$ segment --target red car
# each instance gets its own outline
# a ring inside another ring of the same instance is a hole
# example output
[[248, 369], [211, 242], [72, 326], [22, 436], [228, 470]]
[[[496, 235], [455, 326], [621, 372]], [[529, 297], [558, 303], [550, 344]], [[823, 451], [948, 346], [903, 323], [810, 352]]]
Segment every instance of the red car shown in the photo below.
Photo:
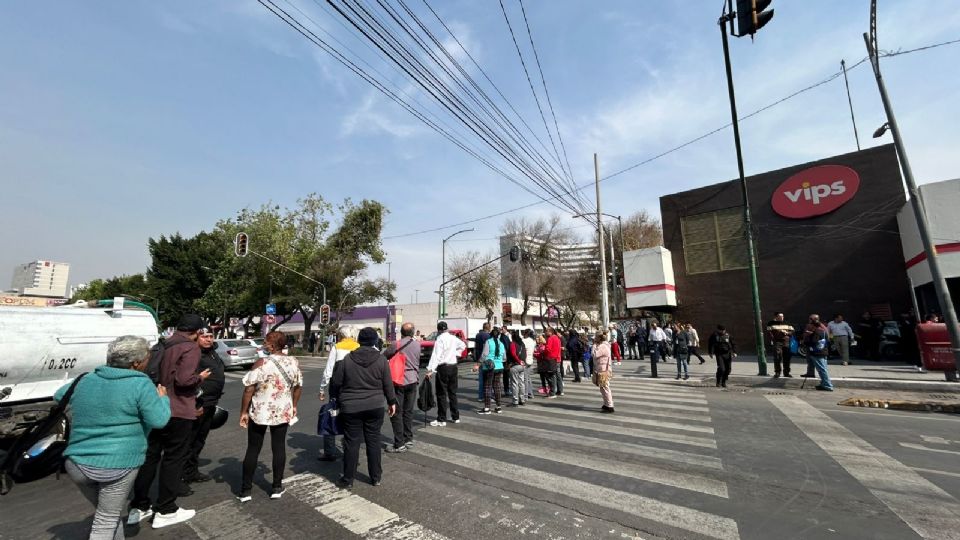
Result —
[[[439, 333], [435, 332], [420, 341], [421, 351], [421, 355], [420, 360], [422, 365], [428, 363], [434, 347], [434, 341]], [[447, 332], [459, 338], [467, 346], [467, 340], [463, 331], [459, 329], [449, 329]], [[469, 351], [465, 348], [459, 359], [461, 361], [467, 361]]]

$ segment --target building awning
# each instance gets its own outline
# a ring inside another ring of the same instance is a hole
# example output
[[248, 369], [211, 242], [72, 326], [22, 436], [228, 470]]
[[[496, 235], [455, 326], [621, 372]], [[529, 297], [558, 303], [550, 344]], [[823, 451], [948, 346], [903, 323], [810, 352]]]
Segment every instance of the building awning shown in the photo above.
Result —
[[663, 247], [656, 247], [638, 250], [626, 251], [623, 256], [625, 275], [626, 304], [628, 308], [647, 309], [669, 307], [675, 307], [677, 303], [671, 252]]

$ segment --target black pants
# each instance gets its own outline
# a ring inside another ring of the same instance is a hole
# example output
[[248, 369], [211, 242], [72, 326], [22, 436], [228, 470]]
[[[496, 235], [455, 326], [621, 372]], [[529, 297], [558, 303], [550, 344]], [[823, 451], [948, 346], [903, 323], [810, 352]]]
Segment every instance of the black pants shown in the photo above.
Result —
[[150, 508], [149, 491], [159, 468], [159, 485], [157, 501], [153, 508], [156, 513], [167, 514], [177, 511], [176, 497], [182, 486], [182, 471], [190, 450], [192, 427], [195, 421], [181, 418], [171, 418], [166, 426], [159, 430], [153, 430], [148, 437], [148, 445], [145, 461], [141, 467], [134, 485], [134, 496], [130, 507], [145, 510]]
[[203, 415], [199, 417], [193, 422], [190, 449], [189, 453], [183, 468], [182, 476], [186, 481], [199, 473], [198, 466], [199, 457], [209, 433], [211, 424], [216, 407], [214, 404], [203, 408]]
[[451, 420], [458, 420], [460, 416], [457, 404], [458, 370], [457, 366], [452, 364], [438, 366], [436, 376], [436, 394], [438, 410], [437, 420], [446, 422], [447, 418], [448, 400]]
[[732, 369], [732, 353], [723, 354], [719, 353], [716, 356], [718, 364], [718, 368], [716, 378], [718, 385], [725, 386]]
[[579, 358], [575, 358], [571, 354], [571, 363], [573, 371], [574, 378], [574, 382], [581, 382], [580, 365], [582, 361], [582, 354]]
[[258, 463], [258, 459], [268, 426], [270, 431], [272, 458], [273, 488], [281, 488], [286, 459], [286, 434], [289, 427], [287, 423], [270, 426], [257, 424], [251, 420], [248, 424], [247, 448], [242, 467], [241, 493], [249, 492], [252, 487], [253, 477]]
[[394, 446], [399, 447], [413, 440], [413, 421], [414, 411], [417, 399], [418, 383], [415, 382], [408, 385], [402, 386], [394, 386], [396, 397], [398, 401], [397, 408], [397, 412], [390, 420], [394, 437]]
[[343, 479], [348, 483], [353, 482], [358, 466], [360, 445], [361, 441], [365, 443], [367, 459], [368, 474], [372, 482], [380, 480], [382, 476], [380, 433], [384, 417], [384, 408], [378, 408], [352, 413], [341, 412], [340, 416], [344, 433]]
[[556, 382], [557, 380], [556, 373], [552, 371], [540, 371], [541, 387], [547, 390], [548, 394], [552, 396], [556, 394]]
[[660, 342], [652, 342], [650, 350], [651, 372], [651, 377], [658, 377], [658, 366], [662, 349], [661, 350]]
[[705, 361], [703, 357], [699, 354], [698, 347], [690, 346], [689, 349], [689, 358], [696, 356], [699, 360], [701, 364], [705, 363]]
[[782, 343], [773, 343], [774, 369], [776, 375], [784, 374], [782, 375], [790, 375], [790, 369], [791, 353], [789, 345], [786, 345]]

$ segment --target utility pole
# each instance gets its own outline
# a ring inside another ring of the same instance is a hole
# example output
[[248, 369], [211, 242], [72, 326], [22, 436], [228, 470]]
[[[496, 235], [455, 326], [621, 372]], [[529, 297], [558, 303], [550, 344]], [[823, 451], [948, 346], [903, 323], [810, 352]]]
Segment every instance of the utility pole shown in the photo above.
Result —
[[619, 298], [619, 288], [617, 285], [617, 267], [615, 255], [614, 239], [612, 227], [607, 227], [609, 246], [609, 251], [611, 260], [611, 268], [610, 272], [611, 276], [611, 283], [613, 295], [613, 302], [614, 306], [611, 309], [612, 314], [619, 314], [619, 307], [620, 303]]
[[[758, 368], [758, 376], [767, 376], [767, 366], [765, 355], [762, 316], [760, 304], [757, 273], [757, 265], [753, 234], [751, 213], [747, 186], [745, 178], [737, 111], [728, 41], [727, 22], [732, 23], [734, 15], [731, 7], [718, 21], [721, 31], [724, 57], [736, 153], [744, 210], [745, 235], [748, 249], [750, 280], [754, 317], [755, 334]], [[745, 34], [741, 28], [741, 35]]]
[[596, 216], [598, 231], [598, 239], [599, 243], [598, 248], [600, 262], [601, 282], [601, 312], [602, 330], [609, 328], [609, 301], [606, 274], [606, 263], [603, 226], [601, 218], [602, 214], [601, 208], [600, 185], [599, 187], [600, 177], [598, 155], [594, 153], [595, 174]]
[[[927, 221], [924, 205], [914, 179], [912, 171], [880, 69], [876, 39], [876, 0], [871, 1], [870, 33], [863, 35], [887, 118], [887, 122], [893, 138], [899, 158], [914, 215], [927, 258], [932, 280], [940, 307], [943, 313], [950, 338], [951, 350], [957, 367], [960, 367], [960, 326], [949, 289], [941, 271], [936, 247], [932, 240]], [[946, 380], [955, 382], [960, 380], [960, 376], [955, 367], [954, 371], [945, 371]]]

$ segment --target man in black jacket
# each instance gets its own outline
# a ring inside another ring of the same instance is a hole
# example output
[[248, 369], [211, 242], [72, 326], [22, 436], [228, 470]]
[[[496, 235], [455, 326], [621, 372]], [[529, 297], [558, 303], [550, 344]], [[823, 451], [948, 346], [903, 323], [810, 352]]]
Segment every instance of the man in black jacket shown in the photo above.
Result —
[[359, 331], [358, 342], [360, 346], [335, 365], [330, 385], [330, 396], [338, 401], [340, 419], [344, 433], [344, 447], [343, 472], [337, 484], [343, 488], [352, 487], [358, 464], [360, 441], [365, 441], [369, 477], [374, 487], [381, 484], [382, 474], [380, 433], [384, 417], [384, 402], [389, 406], [389, 414], [392, 418], [397, 410], [397, 401], [387, 359], [375, 347], [379, 338], [376, 329], [368, 327]]
[[708, 354], [712, 357], [716, 354], [718, 368], [716, 378], [716, 386], [726, 388], [726, 384], [729, 376], [732, 370], [732, 360], [737, 356], [736, 347], [732, 338], [723, 325], [718, 325], [716, 331], [710, 336], [708, 346]]
[[216, 352], [216, 345], [213, 330], [206, 326], [200, 329], [197, 343], [202, 351], [197, 370], [201, 372], [205, 370], [210, 370], [210, 376], [201, 382], [198, 393], [197, 402], [197, 419], [193, 424], [193, 429], [190, 453], [184, 466], [183, 475], [183, 480], [186, 484], [210, 481], [210, 476], [199, 472], [198, 467], [199, 456], [204, 446], [218, 402], [223, 393], [225, 381], [225, 367]]

